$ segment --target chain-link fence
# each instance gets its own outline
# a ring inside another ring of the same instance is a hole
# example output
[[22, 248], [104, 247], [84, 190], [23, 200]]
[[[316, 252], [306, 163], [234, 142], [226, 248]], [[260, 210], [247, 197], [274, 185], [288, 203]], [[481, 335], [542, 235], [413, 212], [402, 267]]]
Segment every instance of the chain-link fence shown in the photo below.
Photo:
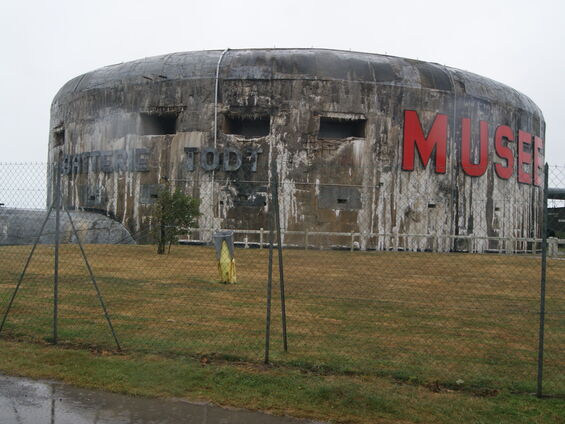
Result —
[[[489, 182], [484, 190], [442, 188], [442, 196], [424, 180], [412, 180], [393, 201], [399, 181], [383, 179], [377, 184], [340, 185], [278, 178], [275, 170], [270, 181], [232, 181], [221, 186], [183, 179], [136, 187], [137, 204], [118, 207], [116, 196], [67, 183], [65, 175], [58, 191], [53, 165], [0, 165], [0, 288], [1, 336], [29, 340], [45, 340], [100, 349], [114, 349], [118, 340], [124, 350], [216, 356], [271, 362], [329, 373], [376, 374], [410, 382], [487, 391], [501, 389], [533, 393], [538, 387], [539, 361], [543, 352], [543, 388], [547, 394], [565, 394], [565, 207], [562, 200], [550, 200], [547, 210], [547, 250], [542, 242], [543, 192], [521, 184], [512, 189]], [[154, 242], [159, 236], [155, 215], [161, 189], [174, 186], [199, 199], [201, 213], [194, 228], [185, 229], [178, 244], [158, 256]], [[220, 283], [224, 259], [214, 251], [213, 235], [222, 230], [234, 231], [236, 275], [230, 277], [233, 284]], [[565, 188], [565, 168], [551, 167], [548, 187]], [[57, 197], [47, 193], [47, 180], [61, 196], [61, 207], [57, 209]], [[546, 278], [542, 278], [542, 258], [547, 256]], [[545, 286], [545, 306], [541, 300], [542, 282]], [[298, 211], [297, 203], [313, 205]], [[541, 352], [540, 333], [545, 336]]]
[[565, 210], [565, 166], [553, 166], [548, 168], [548, 198], [546, 210], [547, 234], [548, 239], [547, 246], [547, 279], [545, 293], [545, 310], [543, 315], [545, 327], [544, 336], [545, 340], [544, 359], [543, 364], [545, 369], [543, 384], [547, 393], [559, 393], [563, 394], [565, 382], [565, 274], [563, 270], [563, 266], [565, 247], [565, 216], [561, 216]]

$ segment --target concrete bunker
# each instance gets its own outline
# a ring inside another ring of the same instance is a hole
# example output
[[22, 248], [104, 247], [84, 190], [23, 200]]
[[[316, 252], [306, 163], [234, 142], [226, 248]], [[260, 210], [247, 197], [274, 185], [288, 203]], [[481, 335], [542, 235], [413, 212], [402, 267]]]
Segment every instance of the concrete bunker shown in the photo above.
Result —
[[279, 173], [284, 242], [300, 244], [305, 232], [354, 233], [361, 249], [460, 250], [458, 239], [473, 238], [474, 251], [499, 250], [506, 245], [505, 238], [529, 239], [540, 234], [541, 165], [543, 161], [545, 125], [541, 111], [528, 97], [502, 84], [466, 71], [435, 64], [384, 55], [317, 49], [256, 49], [178, 53], [120, 64], [89, 72], [70, 81], [59, 92], [52, 103], [49, 161], [63, 157], [63, 188], [70, 207], [93, 208], [115, 217], [135, 235], [149, 226], [152, 196], [165, 179], [201, 200], [201, 216], [196, 237], [208, 242], [216, 229], [229, 229], [258, 242], [260, 229], [268, 228], [270, 173], [270, 161], [275, 159]]

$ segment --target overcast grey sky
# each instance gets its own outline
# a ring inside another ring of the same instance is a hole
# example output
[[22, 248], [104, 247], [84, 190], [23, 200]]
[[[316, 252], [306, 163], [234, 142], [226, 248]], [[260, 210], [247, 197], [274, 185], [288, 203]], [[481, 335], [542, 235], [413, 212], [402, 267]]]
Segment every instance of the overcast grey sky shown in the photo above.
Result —
[[102, 0], [86, 2], [78, 0], [1, 0], [0, 5], [0, 41], [2, 60], [0, 71], [0, 123], [3, 128], [1, 162], [46, 161], [49, 124], [49, 109], [52, 98], [64, 83], [75, 76], [106, 65], [172, 52], [208, 49], [263, 47], [321, 47], [387, 54], [435, 62], [477, 73], [509, 85], [532, 98], [543, 111], [546, 122], [547, 159], [550, 164], [565, 164], [565, 118], [562, 112], [565, 95], [563, 78], [565, 74], [565, 0], [514, 1], [476, 0], [467, 2], [452, 0], [323, 1], [291, 0], [272, 2], [265, 0], [246, 1]]

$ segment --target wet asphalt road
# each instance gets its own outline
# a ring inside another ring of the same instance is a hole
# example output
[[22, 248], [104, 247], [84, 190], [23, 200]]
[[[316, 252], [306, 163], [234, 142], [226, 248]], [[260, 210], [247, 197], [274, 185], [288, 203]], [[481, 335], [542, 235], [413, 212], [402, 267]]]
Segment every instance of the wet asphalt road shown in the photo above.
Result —
[[37, 381], [0, 375], [0, 424], [185, 424], [315, 424], [315, 422], [283, 417], [278, 417], [245, 410], [226, 409], [206, 404], [198, 404], [175, 400], [162, 400], [139, 398], [97, 391], [74, 388], [61, 383], [45, 381]]

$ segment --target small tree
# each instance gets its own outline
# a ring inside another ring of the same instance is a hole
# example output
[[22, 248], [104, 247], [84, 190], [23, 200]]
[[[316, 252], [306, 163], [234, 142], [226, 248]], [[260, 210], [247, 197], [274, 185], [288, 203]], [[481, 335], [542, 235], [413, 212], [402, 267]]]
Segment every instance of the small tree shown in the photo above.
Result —
[[178, 242], [178, 236], [187, 230], [187, 228], [194, 227], [196, 223], [195, 219], [200, 215], [199, 210], [199, 200], [185, 194], [177, 187], [173, 192], [168, 184], [159, 194], [155, 207], [153, 216], [155, 221], [155, 225], [157, 244], [157, 254], [165, 254], [165, 245], [169, 245], [169, 253], [172, 244]]

